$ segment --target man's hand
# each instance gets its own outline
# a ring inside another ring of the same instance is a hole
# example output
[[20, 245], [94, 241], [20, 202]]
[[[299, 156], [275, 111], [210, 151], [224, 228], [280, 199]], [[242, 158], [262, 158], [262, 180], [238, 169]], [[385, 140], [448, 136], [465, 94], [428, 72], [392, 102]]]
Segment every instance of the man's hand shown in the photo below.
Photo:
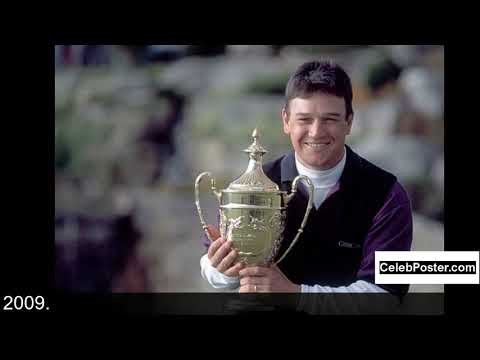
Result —
[[238, 276], [239, 272], [244, 266], [243, 262], [234, 263], [238, 256], [238, 251], [232, 248], [232, 241], [225, 241], [220, 235], [218, 229], [211, 225], [208, 225], [208, 230], [212, 239], [214, 240], [210, 245], [208, 251], [208, 257], [213, 267], [214, 267], [220, 272], [227, 276]]
[[270, 292], [281, 293], [292, 292], [301, 293], [301, 286], [293, 283], [286, 277], [276, 265], [269, 267], [261, 267], [257, 266], [247, 267], [243, 269], [239, 272], [240, 278], [240, 287], [239, 292]]

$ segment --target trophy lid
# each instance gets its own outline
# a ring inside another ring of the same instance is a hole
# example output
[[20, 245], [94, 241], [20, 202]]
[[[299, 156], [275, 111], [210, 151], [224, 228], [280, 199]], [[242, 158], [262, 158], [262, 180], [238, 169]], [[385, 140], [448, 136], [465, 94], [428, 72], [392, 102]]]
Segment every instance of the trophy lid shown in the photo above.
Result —
[[279, 187], [264, 174], [262, 166], [262, 161], [263, 155], [268, 152], [258, 143], [259, 134], [258, 130], [255, 128], [252, 134], [253, 139], [253, 143], [246, 149], [243, 151], [249, 154], [249, 162], [246, 171], [237, 179], [230, 184], [227, 190], [244, 191], [262, 191], [269, 192], [278, 191]]

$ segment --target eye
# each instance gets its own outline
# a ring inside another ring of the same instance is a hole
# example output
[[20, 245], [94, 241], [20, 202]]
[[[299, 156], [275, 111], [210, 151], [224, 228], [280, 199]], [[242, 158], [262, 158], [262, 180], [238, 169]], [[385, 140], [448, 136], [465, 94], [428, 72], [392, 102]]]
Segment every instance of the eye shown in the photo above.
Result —
[[324, 121], [331, 124], [336, 123], [337, 123], [339, 119], [337, 118], [324, 118], [323, 121]]

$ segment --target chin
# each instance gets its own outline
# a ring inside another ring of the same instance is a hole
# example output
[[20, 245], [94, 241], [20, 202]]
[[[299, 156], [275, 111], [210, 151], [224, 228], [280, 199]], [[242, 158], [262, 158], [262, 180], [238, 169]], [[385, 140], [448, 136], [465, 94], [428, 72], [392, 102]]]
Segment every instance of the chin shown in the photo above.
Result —
[[313, 160], [306, 163], [311, 167], [319, 170], [323, 170], [324, 167], [328, 165], [327, 164], [325, 161]]
[[318, 164], [318, 163], [312, 166], [314, 167], [314, 168], [318, 170], [327, 170], [329, 167], [324, 163]]

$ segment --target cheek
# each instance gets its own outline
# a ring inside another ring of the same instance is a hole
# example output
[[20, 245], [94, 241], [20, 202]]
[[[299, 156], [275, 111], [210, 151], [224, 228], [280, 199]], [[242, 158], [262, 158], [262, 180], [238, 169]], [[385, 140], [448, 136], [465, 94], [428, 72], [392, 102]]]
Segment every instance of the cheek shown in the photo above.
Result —
[[309, 132], [309, 128], [306, 126], [297, 125], [293, 127], [291, 127], [291, 133], [297, 138], [305, 136]]
[[297, 127], [297, 128], [292, 131], [291, 131], [290, 135], [293, 141], [300, 142], [301, 142], [305, 135], [305, 131], [304, 131], [300, 128]]
[[338, 128], [332, 128], [330, 132], [331, 135], [336, 139], [341, 139], [350, 133], [348, 132], [350, 132], [348, 127], [342, 127]]

